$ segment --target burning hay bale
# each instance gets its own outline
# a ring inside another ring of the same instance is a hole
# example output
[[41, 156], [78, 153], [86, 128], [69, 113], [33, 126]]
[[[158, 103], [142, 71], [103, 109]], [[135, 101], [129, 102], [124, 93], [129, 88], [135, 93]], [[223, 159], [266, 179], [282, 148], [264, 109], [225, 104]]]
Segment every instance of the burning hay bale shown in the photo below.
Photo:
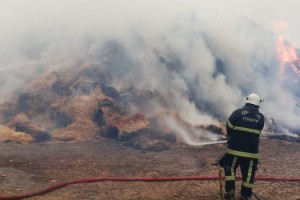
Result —
[[22, 114], [18, 114], [8, 125], [10, 128], [14, 128], [17, 132], [23, 132], [33, 137], [37, 141], [45, 141], [50, 139], [51, 138], [48, 132], [39, 125], [37, 124], [35, 124], [29, 121], [27, 116], [25, 114], [21, 113]]
[[125, 116], [120, 118], [116, 121], [109, 125], [103, 127], [100, 132], [100, 135], [104, 137], [113, 139], [121, 141], [125, 145], [134, 147], [134, 148], [151, 151], [159, 151], [169, 149], [169, 143], [175, 143], [176, 139], [174, 135], [169, 134], [169, 135], [164, 134], [156, 130], [150, 128], [150, 123], [146, 117], [142, 113], [138, 113], [132, 116]]
[[116, 99], [120, 97], [120, 95], [118, 91], [119, 90], [117, 90], [113, 87], [109, 87], [103, 84], [101, 84], [101, 89], [102, 91], [105, 95], [110, 97]]
[[40, 141], [45, 141], [50, 139], [51, 137], [47, 131], [43, 129], [40, 125], [37, 124], [27, 123], [22, 124], [20, 123], [16, 125], [15, 129], [16, 131], [25, 132], [25, 133], [30, 135], [34, 138], [39, 142]]
[[62, 128], [56, 128], [56, 130], [52, 132], [52, 137], [54, 140], [65, 141], [84, 141], [84, 140], [88, 141], [95, 138], [99, 130], [99, 128], [93, 120], [93, 111], [95, 107], [97, 107], [98, 97], [91, 97], [84, 95], [78, 95], [70, 100], [66, 102], [57, 102], [56, 106], [52, 106], [56, 113], [61, 113], [65, 120], [68, 120], [68, 123]]
[[[112, 123], [117, 119], [121, 119], [128, 115], [123, 112], [121, 113], [118, 103], [119, 93], [115, 88], [105, 85], [110, 77], [106, 77], [94, 68], [86, 68], [80, 71], [64, 72], [54, 72], [43, 75], [25, 87], [24, 93], [20, 95], [14, 103], [5, 103], [0, 106], [1, 122], [6, 123], [12, 128], [30, 135], [38, 141], [45, 141], [51, 139], [54, 141], [81, 141], [95, 139], [98, 135], [100, 128], [105, 131], [104, 126], [111, 127], [116, 126]], [[132, 130], [136, 130], [140, 125], [134, 125], [132, 121]], [[117, 130], [123, 131], [124, 127], [119, 126]], [[44, 124], [48, 131], [38, 124]], [[107, 132], [112, 132], [107, 127]], [[114, 131], [119, 137], [119, 132]], [[141, 124], [138, 120], [137, 123]], [[128, 127], [126, 129], [130, 131]]]
[[[145, 150], [160, 150], [167, 149], [170, 143], [180, 142], [175, 130], [166, 125], [164, 119], [165, 115], [172, 116], [176, 123], [192, 131], [194, 127], [192, 125], [180, 118], [178, 114], [169, 112], [161, 115], [156, 115], [151, 119], [147, 118], [143, 113], [152, 109], [154, 105], [158, 104], [167, 107], [167, 103], [159, 91], [142, 90], [133, 88], [124, 89], [120, 92], [111, 85], [111, 78], [110, 74], [100, 73], [100, 71], [92, 67], [81, 69], [70, 72], [64, 71], [59, 73], [55, 72], [41, 76], [26, 87], [23, 93], [12, 103], [5, 103], [0, 106], [0, 120], [11, 128], [31, 136], [36, 141], [41, 142], [49, 140], [53, 142], [78, 142], [95, 140], [100, 136], [117, 140], [126, 145]], [[203, 127], [207, 131], [218, 133], [222, 131], [216, 127]]]
[[4, 102], [4, 103], [0, 105], [0, 123], [3, 123], [4, 124], [8, 122], [15, 114], [14, 110], [15, 106], [12, 102]]
[[99, 129], [95, 124], [95, 123], [88, 119], [86, 120], [76, 121], [67, 127], [66, 128], [58, 129], [53, 132], [52, 133], [52, 139], [55, 140], [67, 142], [74, 142], [91, 141], [95, 139], [98, 131], [99, 131]]
[[16, 109], [20, 111], [20, 112], [24, 112], [29, 109], [29, 108], [33, 103], [34, 105], [34, 97], [33, 99], [29, 93], [24, 93], [20, 95], [16, 104]]
[[126, 116], [113, 123], [114, 126], [118, 128], [119, 132], [119, 138], [121, 139], [127, 137], [127, 135], [129, 135], [142, 129], [148, 128], [150, 124], [146, 117], [141, 113], [137, 113], [133, 116]]
[[145, 128], [147, 129], [142, 129], [138, 131], [124, 137], [121, 140], [124, 145], [128, 145], [138, 149], [152, 151], [160, 151], [169, 149], [169, 145], [172, 143], [176, 143], [176, 137], [172, 134], [164, 134], [156, 130], [149, 128]]
[[225, 125], [221, 124], [217, 125], [211, 124], [212, 125], [208, 125], [204, 127], [204, 129], [214, 134], [221, 135], [225, 135], [226, 131], [224, 130], [226, 130]]
[[100, 135], [103, 137], [117, 140], [119, 139], [119, 131], [117, 127], [113, 126], [107, 126], [103, 127], [100, 131]]
[[98, 109], [95, 109], [93, 117], [93, 121], [100, 127], [102, 127], [105, 123], [104, 113], [102, 109], [100, 108], [96, 108]]
[[55, 84], [60, 78], [59, 74], [54, 72], [52, 73], [41, 76], [25, 87], [25, 92], [20, 95], [19, 96], [16, 103], [15, 104], [15, 109], [14, 107], [15, 114], [21, 113], [25, 113], [29, 118], [32, 118], [38, 115], [46, 113], [51, 103], [56, 99], [58, 99], [59, 95], [58, 96], [53, 88], [53, 84]]
[[300, 137], [295, 137], [287, 135], [280, 135], [276, 134], [278, 135], [272, 135], [266, 136], [270, 139], [281, 140], [285, 141], [292, 142], [300, 143]]
[[71, 84], [69, 80], [63, 79], [58, 79], [60, 80], [56, 80], [52, 85], [51, 90], [56, 94], [60, 96], [68, 96], [72, 94], [71, 87], [70, 89]]
[[194, 127], [198, 130], [203, 131], [204, 131], [208, 132], [214, 135], [218, 136], [224, 140], [227, 135], [227, 133], [225, 124], [219, 123], [220, 124], [216, 124], [202, 125]]
[[118, 116], [118, 118], [110, 119], [114, 121], [112, 121], [107, 125], [102, 128], [101, 127], [100, 135], [107, 138], [122, 140], [127, 137], [133, 134], [134, 134], [140, 130], [145, 129], [149, 127], [149, 122], [146, 118], [142, 113], [138, 113], [132, 116]]
[[22, 113], [20, 113], [14, 117], [8, 124], [8, 127], [16, 127], [20, 122], [21, 124], [29, 122], [29, 120], [26, 114]]
[[55, 127], [60, 128], [64, 128], [71, 124], [72, 122], [72, 117], [68, 115], [69, 114], [60, 109], [56, 107], [51, 107], [49, 110], [49, 117], [53, 123], [54, 123]]
[[25, 144], [30, 143], [34, 141], [34, 138], [31, 136], [27, 134], [21, 132], [17, 132], [5, 126], [1, 125], [0, 126], [0, 142], [16, 143]]
[[68, 99], [64, 101], [57, 101], [54, 105], [54, 103], [51, 104], [52, 108], [50, 110], [52, 114], [50, 116], [52, 121], [56, 121], [55, 118], [62, 118], [62, 120], [57, 120], [56, 124], [62, 121], [66, 122], [57, 127], [52, 133], [53, 140], [66, 141], [88, 141], [97, 138], [99, 132], [106, 136], [107, 137], [111, 137], [107, 134], [111, 132], [109, 128], [114, 120], [120, 116], [120, 109], [117, 101], [103, 94], [99, 88], [95, 86], [94, 90], [90, 91], [89, 96], [81, 92], [72, 98]]

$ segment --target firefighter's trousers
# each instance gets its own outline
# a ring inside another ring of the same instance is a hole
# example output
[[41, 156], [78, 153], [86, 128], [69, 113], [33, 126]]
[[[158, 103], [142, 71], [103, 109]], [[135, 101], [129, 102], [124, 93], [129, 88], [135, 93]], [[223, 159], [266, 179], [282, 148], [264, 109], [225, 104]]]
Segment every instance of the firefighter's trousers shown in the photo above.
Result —
[[252, 191], [255, 175], [255, 173], [257, 169], [258, 159], [248, 158], [236, 156], [228, 154], [226, 154], [225, 157], [224, 161], [225, 179], [225, 188], [227, 192], [231, 190], [235, 190], [235, 182], [236, 170], [240, 165], [240, 168], [242, 176], [241, 195], [247, 197], [251, 197], [252, 195]]

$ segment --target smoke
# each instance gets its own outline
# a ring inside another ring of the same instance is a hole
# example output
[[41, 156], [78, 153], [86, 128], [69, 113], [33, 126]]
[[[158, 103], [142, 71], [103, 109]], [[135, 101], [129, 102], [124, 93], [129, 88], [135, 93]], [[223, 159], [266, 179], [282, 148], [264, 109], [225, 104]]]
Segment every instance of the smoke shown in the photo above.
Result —
[[194, 146], [199, 146], [203, 145], [212, 144], [218, 143], [219, 142], [215, 142], [219, 139], [219, 136], [213, 134], [208, 131], [204, 130], [201, 130], [193, 128], [189, 129], [189, 130], [185, 127], [178, 123], [178, 121], [173, 118], [169, 116], [170, 117], [165, 117], [163, 120], [166, 125], [166, 126], [170, 127], [170, 128], [174, 134], [176, 134], [178, 137], [179, 138], [188, 144]]
[[[217, 123], [218, 120], [224, 121], [233, 110], [243, 105], [245, 96], [254, 91], [266, 100], [262, 105], [261, 110], [267, 116], [275, 119], [286, 127], [299, 129], [300, 114], [297, 100], [292, 90], [283, 86], [279, 78], [279, 65], [276, 53], [276, 38], [274, 34], [255, 23], [252, 19], [238, 15], [221, 14], [211, 17], [201, 17], [195, 10], [195, 5], [199, 6], [199, 2], [190, 0], [182, 2], [175, 0], [166, 2], [141, 0], [127, 0], [126, 4], [116, 0], [86, 1], [77, 0], [45, 1], [32, 0], [28, 1], [1, 1], [0, 16], [1, 31], [0, 42], [0, 83], [1, 101], [6, 101], [14, 95], [23, 90], [25, 85], [42, 74], [51, 71], [55, 71], [93, 66], [111, 74], [113, 78], [112, 85], [120, 90], [132, 87], [154, 91], [158, 91], [168, 103], [168, 109], [175, 111], [183, 118], [193, 125]], [[164, 106], [156, 105], [155, 109], [159, 110]], [[174, 123], [169, 123], [174, 127]]]

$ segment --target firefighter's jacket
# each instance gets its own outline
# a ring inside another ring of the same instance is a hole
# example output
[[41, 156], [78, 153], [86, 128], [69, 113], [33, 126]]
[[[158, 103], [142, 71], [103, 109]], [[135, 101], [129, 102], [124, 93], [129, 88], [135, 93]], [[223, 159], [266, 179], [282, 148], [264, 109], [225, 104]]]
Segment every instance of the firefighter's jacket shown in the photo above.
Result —
[[251, 104], [245, 104], [243, 108], [238, 109], [233, 112], [226, 122], [226, 126], [228, 138], [227, 145], [227, 153], [232, 155], [250, 158], [258, 158], [259, 148], [259, 140], [261, 131], [264, 126], [264, 115], [259, 112], [259, 107]]

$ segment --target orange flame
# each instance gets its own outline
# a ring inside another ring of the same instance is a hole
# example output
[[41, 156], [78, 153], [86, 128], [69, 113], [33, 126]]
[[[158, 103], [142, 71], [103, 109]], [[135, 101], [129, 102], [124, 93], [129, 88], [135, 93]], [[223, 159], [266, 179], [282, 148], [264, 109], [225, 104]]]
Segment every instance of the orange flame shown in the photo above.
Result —
[[282, 80], [286, 79], [285, 74], [285, 72], [287, 64], [290, 66], [291, 66], [292, 70], [300, 77], [300, 68], [299, 70], [300, 59], [297, 54], [296, 49], [296, 48], [289, 44], [286, 40], [284, 36], [278, 36], [277, 41], [277, 52], [280, 63], [280, 70], [279, 72], [280, 80]]
[[300, 59], [297, 54], [296, 50], [297, 49], [287, 42], [287, 36], [283, 34], [288, 28], [288, 23], [283, 20], [279, 20], [274, 23], [274, 31], [279, 35], [281, 35], [277, 37], [277, 49], [278, 58], [280, 62], [279, 78], [282, 81], [286, 79], [286, 74], [285, 74], [287, 66], [291, 67], [295, 74], [296, 73], [300, 78]]

